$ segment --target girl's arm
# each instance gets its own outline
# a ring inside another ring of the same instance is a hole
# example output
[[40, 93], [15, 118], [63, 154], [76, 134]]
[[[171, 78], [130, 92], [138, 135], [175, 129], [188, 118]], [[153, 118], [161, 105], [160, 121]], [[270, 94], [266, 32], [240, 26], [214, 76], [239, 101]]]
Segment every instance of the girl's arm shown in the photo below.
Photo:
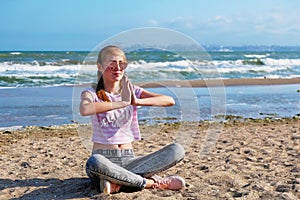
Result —
[[95, 114], [109, 111], [115, 109], [122, 108], [127, 106], [130, 105], [130, 102], [123, 101], [115, 102], [93, 102], [93, 96], [88, 92], [83, 92], [81, 96], [80, 109], [80, 113], [82, 116], [86, 116]]
[[141, 106], [162, 106], [164, 107], [169, 106], [173, 106], [175, 103], [174, 99], [172, 97], [155, 93], [150, 92], [144, 89], [139, 99], [136, 98], [135, 95], [132, 95], [132, 105]]

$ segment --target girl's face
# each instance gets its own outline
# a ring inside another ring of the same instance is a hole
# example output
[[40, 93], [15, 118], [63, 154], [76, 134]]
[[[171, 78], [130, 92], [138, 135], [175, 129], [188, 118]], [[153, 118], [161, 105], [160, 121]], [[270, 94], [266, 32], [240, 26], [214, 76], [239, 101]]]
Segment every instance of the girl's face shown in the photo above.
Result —
[[102, 64], [103, 65], [98, 66], [98, 70], [100, 70], [103, 74], [104, 81], [116, 82], [120, 81], [123, 77], [127, 64], [124, 60], [124, 56], [122, 55], [118, 55], [108, 54], [110, 55], [106, 55]]

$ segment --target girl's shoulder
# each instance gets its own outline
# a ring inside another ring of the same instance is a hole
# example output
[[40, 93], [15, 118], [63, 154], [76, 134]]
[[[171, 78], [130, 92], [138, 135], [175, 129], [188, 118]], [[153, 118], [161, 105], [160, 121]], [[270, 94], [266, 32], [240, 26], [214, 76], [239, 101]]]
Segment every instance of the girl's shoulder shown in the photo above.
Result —
[[92, 87], [88, 88], [85, 88], [82, 92], [81, 94], [88, 93], [91, 95], [92, 95], [92, 96], [94, 100], [98, 100], [98, 99], [95, 89]]
[[133, 90], [137, 98], [141, 98], [140, 97], [143, 91], [143, 88], [139, 87], [140, 86], [133, 85]]
[[88, 87], [90, 88], [85, 88], [82, 92], [82, 93], [87, 92], [91, 93], [92, 94], [96, 94], [96, 92], [94, 88], [92, 87]]

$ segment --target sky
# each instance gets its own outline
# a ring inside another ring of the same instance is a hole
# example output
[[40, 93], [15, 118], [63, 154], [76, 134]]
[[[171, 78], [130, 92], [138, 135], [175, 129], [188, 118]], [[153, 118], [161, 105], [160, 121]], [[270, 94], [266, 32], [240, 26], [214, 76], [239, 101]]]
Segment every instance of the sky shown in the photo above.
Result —
[[202, 45], [217, 45], [230, 46], [253, 45], [267, 45], [300, 46], [300, 0], [253, 0], [249, 1], [239, 0], [141, 0], [35, 0], [0, 0], [0, 50], [91, 50], [101, 42], [124, 31], [138, 28], [151, 27], [167, 28], [187, 35]]

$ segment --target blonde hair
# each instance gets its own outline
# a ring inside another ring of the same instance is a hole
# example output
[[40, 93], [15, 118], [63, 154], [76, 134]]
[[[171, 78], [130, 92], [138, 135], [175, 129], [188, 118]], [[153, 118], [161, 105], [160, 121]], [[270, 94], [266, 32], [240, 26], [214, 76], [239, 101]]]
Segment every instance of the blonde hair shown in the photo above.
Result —
[[103, 62], [105, 58], [105, 56], [109, 54], [110, 55], [121, 55], [123, 58], [124, 62], [126, 62], [126, 57], [124, 52], [119, 47], [112, 45], [108, 45], [110, 46], [107, 46], [102, 49], [101, 50], [98, 55], [97, 63], [102, 64], [103, 64]]
[[[98, 54], [97, 64], [98, 64], [102, 65], [105, 59], [105, 56], [108, 55], [121, 55], [123, 58], [124, 62], [126, 62], [126, 57], [124, 51], [122, 50], [118, 47], [113, 45], [109, 45], [101, 49], [99, 53]], [[102, 74], [98, 69], [97, 75], [97, 79], [98, 83], [96, 89], [96, 93], [99, 99], [103, 99], [101, 100], [106, 101], [110, 102], [110, 100], [107, 96], [104, 89], [104, 81], [102, 75]]]

